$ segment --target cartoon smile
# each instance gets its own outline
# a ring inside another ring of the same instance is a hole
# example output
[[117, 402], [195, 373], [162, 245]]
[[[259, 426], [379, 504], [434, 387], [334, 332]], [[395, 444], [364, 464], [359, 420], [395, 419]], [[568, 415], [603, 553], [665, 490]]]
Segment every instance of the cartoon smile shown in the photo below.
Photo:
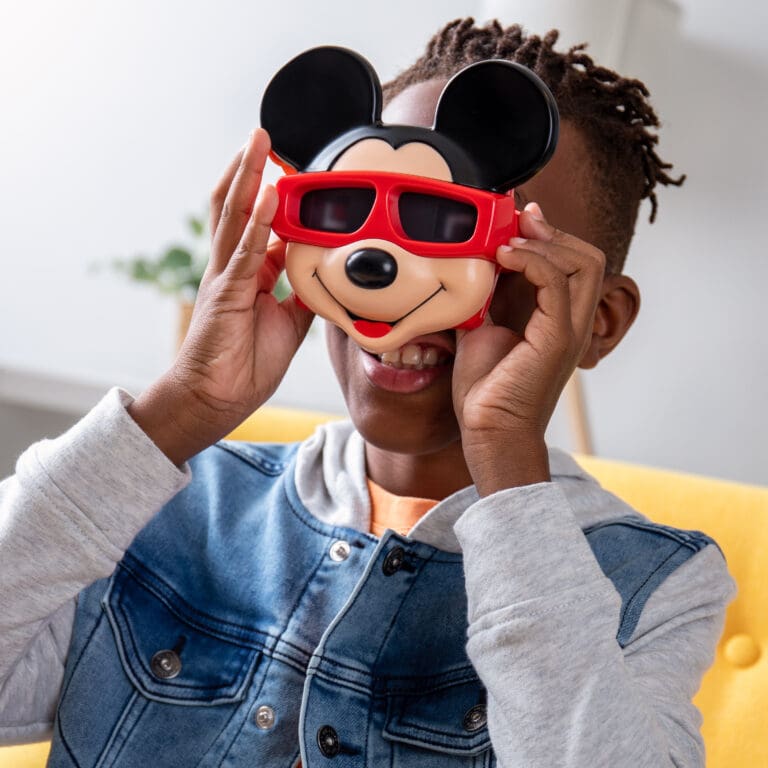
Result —
[[369, 319], [353, 313], [337, 299], [323, 281], [316, 268], [312, 274], [330, 297], [348, 316], [352, 322], [353, 326], [358, 333], [369, 338], [381, 338], [385, 336], [398, 324], [421, 308], [441, 292], [447, 290], [441, 282], [433, 292], [397, 319], [388, 321]]

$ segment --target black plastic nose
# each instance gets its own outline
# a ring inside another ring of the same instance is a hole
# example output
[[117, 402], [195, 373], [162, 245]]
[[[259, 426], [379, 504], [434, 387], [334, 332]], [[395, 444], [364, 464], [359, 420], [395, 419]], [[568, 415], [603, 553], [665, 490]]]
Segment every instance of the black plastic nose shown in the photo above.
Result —
[[375, 248], [366, 248], [354, 252], [347, 257], [345, 268], [346, 273], [351, 282], [360, 287], [368, 289], [378, 289], [387, 287], [395, 281], [397, 274], [397, 263], [393, 256], [385, 251]]

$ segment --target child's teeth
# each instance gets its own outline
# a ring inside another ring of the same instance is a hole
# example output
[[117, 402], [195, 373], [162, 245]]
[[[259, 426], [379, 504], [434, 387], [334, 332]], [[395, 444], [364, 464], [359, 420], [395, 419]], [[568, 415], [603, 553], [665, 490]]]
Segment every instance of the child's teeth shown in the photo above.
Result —
[[441, 361], [441, 351], [435, 347], [423, 347], [413, 344], [408, 344], [401, 348], [402, 349], [386, 352], [381, 354], [380, 359], [383, 364], [400, 369], [406, 368], [411, 369], [421, 369], [438, 365]]
[[400, 361], [400, 349], [392, 351], [383, 353], [380, 358], [382, 363], [390, 365], [399, 365]]
[[423, 351], [422, 360], [422, 364], [426, 366], [433, 366], [437, 364], [438, 360], [438, 351], [435, 347], [430, 347]]
[[404, 365], [419, 366], [422, 361], [422, 353], [421, 348], [417, 345], [409, 344], [401, 349], [401, 361]]

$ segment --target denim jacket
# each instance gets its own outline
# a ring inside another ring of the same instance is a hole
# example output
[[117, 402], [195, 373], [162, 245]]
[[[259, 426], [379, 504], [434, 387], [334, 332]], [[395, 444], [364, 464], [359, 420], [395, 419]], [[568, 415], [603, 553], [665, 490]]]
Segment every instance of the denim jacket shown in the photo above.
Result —
[[[191, 461], [192, 482], [173, 497], [138, 533], [112, 573], [80, 591], [57, 710], [49, 765], [55, 768], [129, 766], [295, 766], [300, 756], [306, 768], [318, 766], [596, 766], [695, 765], [702, 754], [696, 728], [678, 728], [668, 715], [697, 723], [689, 700], [711, 658], [731, 586], [722, 568], [715, 583], [701, 572], [722, 559], [706, 535], [653, 525], [604, 492], [562, 454], [554, 481], [481, 499], [468, 488], [435, 507], [407, 538], [389, 530], [381, 539], [367, 533], [362, 442], [350, 427], [330, 425], [301, 447], [223, 442]], [[692, 657], [667, 702], [652, 687], [674, 673], [681, 653]], [[709, 606], [700, 634], [679, 630]], [[669, 667], [655, 659], [674, 637], [680, 646], [669, 650]]]

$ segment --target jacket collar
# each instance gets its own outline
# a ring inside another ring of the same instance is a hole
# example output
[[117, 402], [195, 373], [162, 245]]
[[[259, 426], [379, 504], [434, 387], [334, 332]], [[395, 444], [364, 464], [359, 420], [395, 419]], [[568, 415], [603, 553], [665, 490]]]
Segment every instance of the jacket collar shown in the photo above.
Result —
[[[352, 528], [361, 532], [369, 533], [371, 512], [365, 472], [364, 441], [350, 421], [324, 423], [298, 449], [295, 476], [296, 489], [299, 497], [309, 512], [328, 525]], [[573, 458], [562, 450], [549, 448], [550, 476], [561, 488], [578, 524], [583, 528], [612, 518], [634, 514], [633, 510], [602, 489], [596, 481], [581, 468]], [[473, 485], [469, 486], [442, 500], [419, 521], [409, 534], [410, 538], [449, 552], [462, 552], [452, 527], [465, 510], [480, 499]], [[509, 489], [510, 502], [518, 489]]]

